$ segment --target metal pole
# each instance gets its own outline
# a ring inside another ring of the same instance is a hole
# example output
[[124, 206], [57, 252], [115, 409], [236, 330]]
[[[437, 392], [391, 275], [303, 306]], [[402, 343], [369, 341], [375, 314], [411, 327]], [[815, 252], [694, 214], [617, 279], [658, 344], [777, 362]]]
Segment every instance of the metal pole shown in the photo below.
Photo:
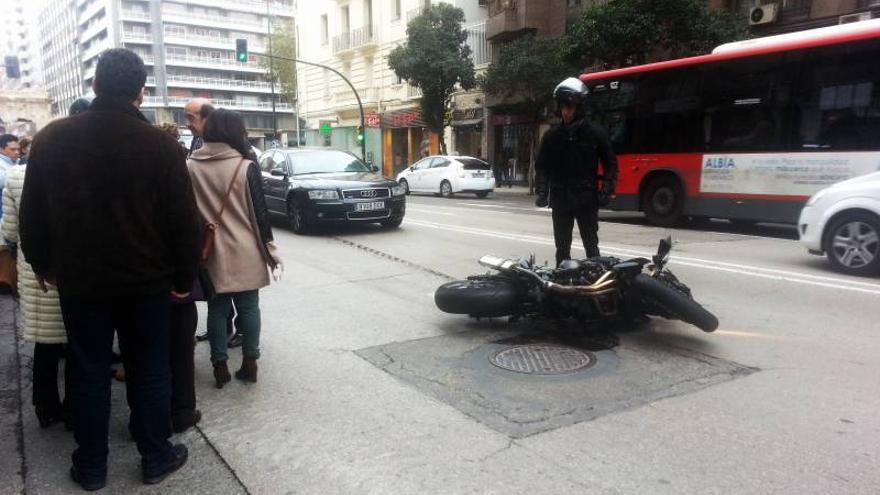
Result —
[[[279, 56], [269, 55], [270, 59], [275, 59], [293, 62], [322, 68], [330, 71], [337, 75], [346, 82], [353, 92], [356, 98], [360, 113], [361, 128], [365, 130], [365, 116], [361, 99], [357, 91], [351, 82], [345, 76], [335, 69], [325, 65], [298, 59], [293, 59]], [[361, 144], [362, 159], [366, 160], [365, 144], [366, 138]]]
[[272, 47], [272, 32], [271, 25], [272, 21], [270, 11], [270, 5], [269, 0], [266, 0], [267, 31], [268, 37], [268, 42], [270, 65], [270, 74], [271, 96], [272, 104], [273, 126], [273, 140], [278, 140], [278, 126], [276, 110], [275, 83], [275, 77], [272, 59], [274, 59]]

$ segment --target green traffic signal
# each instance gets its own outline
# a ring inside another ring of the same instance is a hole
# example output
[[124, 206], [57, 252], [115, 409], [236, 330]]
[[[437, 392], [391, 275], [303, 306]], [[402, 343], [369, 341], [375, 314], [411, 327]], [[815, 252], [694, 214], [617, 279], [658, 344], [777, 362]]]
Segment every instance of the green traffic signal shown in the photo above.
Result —
[[248, 54], [247, 39], [236, 39], [236, 60], [240, 62], [248, 62]]
[[363, 127], [358, 126], [356, 130], [356, 138], [358, 143], [362, 143], [364, 140], [364, 132]]

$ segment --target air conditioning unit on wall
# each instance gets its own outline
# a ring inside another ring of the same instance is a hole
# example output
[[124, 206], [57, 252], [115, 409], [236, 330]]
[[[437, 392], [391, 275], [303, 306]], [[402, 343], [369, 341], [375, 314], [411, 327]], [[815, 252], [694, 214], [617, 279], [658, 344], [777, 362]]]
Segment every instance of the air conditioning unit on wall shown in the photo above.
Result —
[[872, 16], [871, 12], [862, 12], [853, 14], [843, 15], [839, 17], [839, 24], [845, 24], [867, 20], [871, 20]]
[[770, 3], [753, 7], [750, 11], [749, 18], [749, 23], [751, 26], [772, 23], [777, 20], [779, 11], [777, 3]]

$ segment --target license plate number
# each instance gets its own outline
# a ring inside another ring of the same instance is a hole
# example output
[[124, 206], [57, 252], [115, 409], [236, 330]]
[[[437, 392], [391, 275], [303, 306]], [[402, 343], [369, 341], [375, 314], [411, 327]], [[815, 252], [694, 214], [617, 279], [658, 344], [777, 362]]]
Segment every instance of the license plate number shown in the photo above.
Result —
[[484, 177], [484, 173], [482, 172], [475, 172], [471, 175], [476, 178], [480, 178]]
[[381, 210], [385, 208], [384, 202], [377, 202], [355, 203], [355, 212]]

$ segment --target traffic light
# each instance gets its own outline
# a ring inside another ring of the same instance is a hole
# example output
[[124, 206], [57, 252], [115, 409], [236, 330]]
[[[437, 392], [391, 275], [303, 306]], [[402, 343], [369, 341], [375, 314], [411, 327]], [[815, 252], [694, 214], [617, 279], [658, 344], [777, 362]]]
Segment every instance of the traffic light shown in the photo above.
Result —
[[363, 143], [365, 138], [363, 126], [358, 126], [356, 129], [356, 137], [358, 144], [359, 144]]
[[247, 39], [236, 39], [236, 60], [240, 62], [248, 62], [248, 54]]
[[17, 56], [6, 56], [4, 60], [5, 63], [6, 77], [10, 79], [18, 79], [21, 77], [20, 70], [19, 60]]

